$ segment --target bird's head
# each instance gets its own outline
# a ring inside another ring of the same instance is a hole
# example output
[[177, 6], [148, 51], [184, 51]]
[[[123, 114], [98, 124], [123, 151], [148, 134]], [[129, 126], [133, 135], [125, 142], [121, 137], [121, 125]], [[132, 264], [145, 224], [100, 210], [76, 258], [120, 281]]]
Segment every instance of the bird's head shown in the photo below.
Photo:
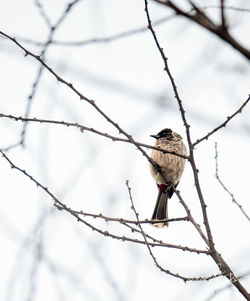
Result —
[[173, 138], [173, 133], [174, 133], [171, 129], [167, 128], [166, 128], [162, 130], [157, 134], [155, 135], [149, 135], [152, 137], [156, 139], [167, 138]]

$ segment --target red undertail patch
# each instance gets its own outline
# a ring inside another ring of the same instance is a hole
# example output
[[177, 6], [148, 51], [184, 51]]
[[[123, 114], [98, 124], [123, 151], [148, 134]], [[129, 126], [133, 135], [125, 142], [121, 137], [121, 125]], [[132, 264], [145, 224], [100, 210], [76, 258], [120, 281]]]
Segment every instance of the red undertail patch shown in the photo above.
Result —
[[161, 192], [166, 193], [167, 190], [167, 186], [164, 184], [157, 184], [158, 187]]

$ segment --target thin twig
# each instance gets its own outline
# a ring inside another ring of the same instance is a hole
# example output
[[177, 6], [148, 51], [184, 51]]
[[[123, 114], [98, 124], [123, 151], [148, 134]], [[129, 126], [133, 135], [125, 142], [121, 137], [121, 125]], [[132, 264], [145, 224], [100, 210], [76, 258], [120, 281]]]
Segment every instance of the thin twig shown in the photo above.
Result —
[[[224, 10], [232, 10], [240, 12], [250, 13], [250, 9], [246, 8], [232, 6], [228, 6], [224, 5]], [[221, 6], [215, 5], [207, 5], [205, 6], [201, 6], [200, 8], [204, 10], [212, 8], [213, 9], [221, 9]]]
[[[146, 31], [148, 27], [138, 27], [138, 28], [118, 33], [115, 34], [110, 36], [104, 37], [96, 37], [88, 39], [76, 41], [51, 40], [51, 44], [55, 46], [82, 46], [103, 43], [107, 43], [112, 42], [135, 35], [136, 34], [142, 33]], [[47, 43], [45, 42], [41, 42], [36, 40], [25, 38], [24, 37], [16, 36], [16, 39], [21, 42], [28, 43], [32, 45], [39, 46], [43, 46]], [[154, 27], [164, 23], [165, 22], [172, 19], [177, 16], [175, 14], [161, 18], [158, 20], [152, 22], [152, 23]], [[228, 6], [224, 5], [224, 10], [232, 10], [240, 12], [250, 13], [250, 9], [232, 6]], [[209, 5], [205, 6], [201, 6], [200, 8], [204, 10], [211, 9], [221, 9], [221, 6], [217, 5]], [[194, 9], [191, 9], [190, 12], [194, 12]], [[45, 22], [49, 25], [49, 20]]]
[[[121, 218], [117, 218], [106, 216], [100, 213], [101, 214], [95, 214], [82, 211], [72, 210], [71, 208], [71, 211], [77, 214], [90, 217], [103, 219], [107, 222], [118, 222], [122, 224], [126, 223], [127, 224], [131, 224], [138, 225], [139, 223], [142, 224], [151, 224], [155, 221], [147, 220], [142, 220], [136, 221], [138, 220], [132, 220]], [[161, 221], [168, 222], [169, 222], [188, 221], [188, 217], [181, 217], [177, 218], [172, 218], [164, 220]], [[59, 210], [65, 208], [62, 208], [58, 207]]]
[[[122, 218], [115, 218], [103, 215], [104, 214], [96, 214], [79, 211], [74, 210], [68, 207], [69, 211], [74, 213], [78, 215], [88, 216], [90, 217], [102, 219], [106, 221], [107, 222], [116, 222], [121, 224], [129, 228], [132, 232], [136, 232], [141, 234], [141, 231], [131, 225], [135, 224], [134, 225], [138, 226], [138, 221], [136, 220], [130, 220]], [[185, 246], [171, 244], [164, 242], [161, 240], [155, 238], [144, 232], [147, 238], [149, 238], [153, 242], [159, 244], [153, 244], [150, 242], [149, 244], [154, 247], [157, 246], [172, 248], [178, 249], [183, 251], [187, 251], [199, 254], [204, 254], [209, 255], [209, 251], [205, 250], [202, 250]], [[185, 221], [189, 220], [187, 216], [182, 218], [174, 218], [163, 220], [164, 221], [168, 222]], [[139, 223], [144, 224], [151, 224], [154, 222], [150, 220], [140, 220]], [[57, 203], [56, 205], [55, 205], [58, 210], [64, 210], [64, 208], [59, 206]]]
[[[97, 37], [83, 40], [75, 41], [69, 41], [51, 40], [51, 44], [55, 46], [85, 46], [95, 44], [107, 43], [112, 42], [138, 34], [142, 33], [146, 31], [147, 31], [147, 27], [143, 26], [144, 27], [138, 27], [138, 28], [125, 31], [114, 34], [109, 36], [103, 37]], [[44, 46], [46, 43], [38, 41], [20, 37], [17, 36], [16, 39], [21, 42], [28, 43], [37, 46]], [[172, 14], [174, 15], [167, 16], [153, 22], [154, 26], [157, 26], [161, 24], [174, 18], [176, 14]]]
[[40, 14], [49, 28], [53, 27], [52, 26], [52, 24], [48, 16], [45, 11], [43, 6], [40, 2], [39, 0], [35, 0], [35, 3], [40, 13]]
[[199, 139], [198, 138], [194, 144], [193, 142], [193, 147], [204, 140], [206, 140], [213, 134], [219, 130], [224, 127], [226, 127], [227, 123], [233, 119], [237, 114], [241, 113], [243, 109], [248, 103], [250, 99], [250, 94], [247, 99], [232, 115], [228, 116], [226, 120], [218, 126], [211, 131], [206, 135]]
[[234, 196], [225, 185], [222, 181], [219, 175], [218, 158], [218, 146], [216, 141], [215, 144], [215, 174], [216, 178], [225, 191], [229, 194], [232, 200], [232, 202], [236, 204], [243, 214], [247, 219], [250, 223], [250, 218], [245, 211], [242, 206], [238, 202], [235, 198]]
[[[49, 19], [47, 18], [42, 6], [41, 5], [39, 1], [37, 0], [36, 3], [40, 11], [47, 23], [48, 24], [50, 24], [49, 29], [50, 30], [48, 36], [46, 43], [44, 44], [39, 56], [40, 57], [45, 61], [45, 56], [48, 49], [57, 30], [63, 22], [66, 17], [75, 4], [82, 0], [75, 0], [71, 2], [67, 5], [65, 9], [55, 24], [56, 25], [51, 25]], [[40, 66], [34, 81], [32, 85], [31, 91], [28, 97], [27, 98], [27, 103], [24, 117], [28, 117], [30, 114], [34, 97], [35, 97], [36, 92], [41, 79], [44, 67], [45, 66], [41, 65]], [[12, 145], [7, 148], [10, 149], [15, 147], [19, 145], [24, 146], [25, 144], [25, 139], [27, 128], [28, 123], [24, 123], [21, 133], [21, 137], [19, 142]]]

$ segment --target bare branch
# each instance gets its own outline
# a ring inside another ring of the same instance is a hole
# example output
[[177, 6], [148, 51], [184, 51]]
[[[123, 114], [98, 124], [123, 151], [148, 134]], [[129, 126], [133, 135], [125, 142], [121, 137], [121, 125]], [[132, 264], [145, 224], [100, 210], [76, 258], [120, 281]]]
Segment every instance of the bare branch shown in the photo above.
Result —
[[[96, 37], [88, 39], [76, 41], [69, 41], [51, 40], [51, 44], [55, 46], [85, 46], [95, 44], [99, 44], [112, 42], [138, 34], [145, 32], [148, 28], [144, 26], [143, 27], [139, 27], [135, 29], [125, 31], [114, 34], [109, 36], [103, 37]], [[32, 45], [39, 46], [44, 46], [46, 43], [17, 36], [16, 39], [21, 42], [28, 43]], [[155, 27], [166, 22], [174, 18], [175, 14], [168, 16], [159, 19], [152, 23]]]
[[207, 245], [208, 247], [210, 246], [209, 241], [206, 236], [201, 229], [201, 226], [197, 223], [193, 217], [189, 208], [186, 203], [181, 196], [179, 191], [174, 188], [174, 190], [180, 202], [184, 208], [187, 214], [189, 220], [194, 226], [204, 241]]
[[[51, 25], [49, 20], [46, 15], [41, 4], [40, 4], [39, 0], [36, 0], [36, 4], [38, 7], [40, 12], [43, 16], [49, 26], [50, 31], [46, 42], [43, 46], [43, 48], [39, 56], [45, 60], [45, 56], [49, 46], [51, 43], [56, 31], [60, 26], [74, 5], [80, 1], [82, 0], [75, 0], [69, 3], [66, 7], [64, 11], [57, 21], [54, 26]], [[30, 113], [32, 105], [33, 100], [35, 96], [37, 88], [40, 82], [42, 76], [43, 70], [43, 65], [40, 65], [40, 66], [34, 81], [32, 85], [31, 91], [27, 99], [27, 101], [28, 101], [26, 106], [25, 117], [28, 117]], [[27, 127], [27, 123], [24, 123], [21, 133], [21, 137], [19, 142], [12, 145], [7, 148], [10, 149], [19, 145], [24, 146], [25, 142], [25, 138]]]
[[191, 4], [193, 8], [194, 14], [192, 13], [186, 12], [178, 6], [171, 1], [153, 0], [156, 2], [160, 4], [170, 8], [174, 11], [175, 11], [176, 15], [182, 16], [190, 20], [204, 28], [218, 37], [234, 48], [239, 52], [248, 60], [250, 60], [250, 50], [246, 48], [241, 44], [226, 30], [221, 26], [216, 24], [206, 15], [202, 9], [197, 6], [191, 1], [189, 1]]
[[187, 277], [180, 275], [181, 274], [171, 272], [171, 271], [164, 268], [159, 264], [151, 249], [150, 245], [148, 242], [147, 237], [144, 231], [143, 230], [138, 217], [139, 215], [136, 210], [134, 204], [131, 192], [131, 188], [128, 181], [126, 181], [126, 185], [128, 189], [129, 196], [131, 204], [131, 209], [133, 210], [137, 220], [139, 228], [144, 240], [150, 255], [154, 262], [157, 267], [158, 268], [163, 272], [167, 274], [180, 279], [184, 281], [184, 282], [191, 281], [195, 281], [208, 280], [221, 276], [221, 274], [214, 275], [207, 277]]
[[[96, 37], [88, 39], [76, 41], [65, 41], [51, 39], [51, 43], [55, 46], [83, 46], [102, 43], [107, 43], [112, 42], [138, 34], [145, 32], [149, 28], [145, 27], [138, 27], [138, 28], [118, 33], [110, 36], [104, 37]], [[30, 39], [18, 36], [16, 36], [16, 39], [21, 42], [28, 43], [32, 45], [39, 46], [44, 46], [47, 42], [41, 42], [37, 40]], [[175, 14], [168, 16], [164, 17], [152, 22], [152, 25], [155, 27], [168, 21], [173, 19], [177, 15]], [[241, 12], [250, 13], [250, 9], [224, 5], [224, 10], [232, 10]], [[200, 8], [204, 10], [211, 9], [221, 9], [221, 6], [211, 5], [203, 6]], [[191, 9], [189, 13], [193, 12], [195, 9]], [[49, 20], [45, 22], [49, 25]], [[38, 0], [36, 2], [40, 3]], [[42, 16], [42, 11], [41, 14]]]
[[[250, 13], [250, 9], [246, 8], [238, 7], [234, 6], [230, 6], [224, 5], [224, 10], [232, 10], [240, 12]], [[215, 5], [207, 5], [205, 6], [201, 6], [200, 8], [204, 10], [212, 8], [213, 9], [221, 9], [221, 6]]]
[[183, 158], [188, 160], [190, 158], [189, 157], [182, 154], [177, 153], [173, 151], [170, 151], [153, 146], [143, 143], [136, 141], [132, 141], [128, 139], [117, 137], [86, 126], [76, 123], [55, 120], [41, 119], [35, 117], [33, 118], [26, 118], [19, 116], [8, 115], [0, 113], [0, 118], [8, 118], [12, 120], [24, 122], [29, 122], [42, 123], [60, 125], [68, 127], [74, 127], [80, 130], [81, 132], [88, 131], [110, 139], [113, 141], [117, 141], [129, 143], [145, 148], [158, 150], [164, 153], [167, 153], [182, 157]]
[[228, 116], [226, 120], [221, 124], [215, 128], [206, 135], [203, 137], [199, 139], [194, 143], [193, 142], [193, 147], [204, 140], [206, 140], [213, 134], [219, 130], [224, 127], [226, 127], [227, 123], [229, 123], [237, 114], [242, 113], [243, 108], [247, 105], [250, 99], [250, 95], [249, 95], [247, 100], [241, 105], [239, 109], [230, 116]]
[[[117, 218], [106, 216], [101, 213], [100, 214], [96, 214], [80, 211], [72, 210], [71, 208], [71, 211], [75, 213], [80, 215], [87, 216], [95, 218], [99, 218], [104, 220], [107, 222], [117, 222], [123, 224], [131, 224], [138, 225], [139, 223], [142, 224], [151, 224], [155, 222], [156, 221], [146, 220], [138, 220], [140, 221], [134, 220], [130, 220], [122, 218]], [[188, 221], [188, 217], [180, 217], [178, 218], [172, 218], [164, 220], [163, 221], [169, 222]], [[63, 210], [64, 208], [58, 206], [56, 207], [60, 210]]]
[[245, 211], [242, 206], [236, 200], [234, 196], [225, 185], [222, 181], [219, 176], [218, 159], [218, 152], [217, 141], [215, 144], [215, 165], [216, 163], [215, 170], [215, 175], [218, 181], [223, 188], [230, 196], [232, 200], [232, 202], [236, 204], [239, 208], [243, 214], [247, 219], [250, 223], [250, 218]]
[[37, 7], [39, 11], [41, 16], [42, 16], [42, 18], [50, 29], [52, 26], [52, 24], [48, 16], [45, 11], [43, 6], [39, 0], [35, 0], [35, 4]]
[[[129, 228], [132, 232], [136, 232], [142, 234], [141, 231], [134, 227], [129, 225], [130, 224], [134, 224], [138, 227], [138, 221], [123, 219], [125, 218], [114, 218], [106, 216], [102, 214], [96, 214], [88, 213], [81, 211], [77, 211], [72, 209], [68, 207], [67, 211], [71, 213], [79, 216], [79, 215], [102, 219], [106, 221], [107, 222], [116, 222]], [[153, 237], [146, 233], [145, 232], [146, 237], [148, 238], [153, 242], [148, 242], [149, 245], [153, 247], [162, 247], [173, 248], [178, 249], [183, 251], [187, 251], [199, 254], [204, 254], [208, 255], [209, 251], [192, 248], [185, 246], [170, 244], [157, 239]], [[121, 239], [124, 241], [131, 241], [131, 238], [130, 238], [123, 236], [117, 236], [111, 238]], [[186, 218], [177, 218], [173, 219], [167, 220], [171, 222], [176, 221], [186, 220]], [[145, 241], [137, 240], [137, 239], [133, 242], [141, 244], [145, 244]], [[66, 210], [66, 209], [57, 204], [54, 205], [60, 210]], [[150, 221], [146, 220], [142, 221], [139, 221], [140, 223], [145, 224], [151, 223]], [[110, 232], [108, 236], [112, 235]], [[107, 236], [106, 232], [104, 236]]]

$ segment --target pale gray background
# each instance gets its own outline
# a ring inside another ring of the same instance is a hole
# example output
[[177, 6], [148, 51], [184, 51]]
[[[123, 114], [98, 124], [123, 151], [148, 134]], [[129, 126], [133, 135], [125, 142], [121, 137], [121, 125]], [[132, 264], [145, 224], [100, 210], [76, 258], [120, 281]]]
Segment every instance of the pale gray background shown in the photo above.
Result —
[[[0, 243], [1, 247], [0, 266], [0, 300], [12, 301], [35, 300], [99, 300], [183, 300], [204, 301], [216, 290], [230, 284], [225, 278], [202, 282], [184, 283], [160, 272], [155, 266], [145, 246], [116, 241], [100, 236], [64, 212], [54, 209], [52, 200], [26, 177], [16, 170], [11, 170], [9, 164], [2, 158], [0, 162], [0, 203]], [[112, 141], [88, 132], [81, 133], [74, 129], [58, 126], [31, 123], [28, 127], [26, 135], [26, 146], [14, 148], [7, 153], [14, 163], [26, 170], [46, 186], [61, 200], [72, 208], [110, 216], [134, 219], [125, 183], [129, 179], [135, 204], [141, 219], [151, 217], [157, 191], [149, 172], [148, 162], [134, 146]], [[47, 63], [60, 75], [74, 84], [83, 94], [92, 99], [115, 121], [138, 140], [150, 144], [154, 142], [149, 136], [166, 127], [172, 128], [185, 138], [185, 132], [169, 80], [163, 70], [163, 64], [149, 31], [146, 31], [107, 43], [96, 43], [75, 47], [50, 44], [46, 57]], [[250, 68], [247, 60], [229, 46], [207, 32], [180, 17], [176, 17], [155, 27], [160, 42], [165, 51], [187, 113], [193, 140], [202, 136], [225, 120], [226, 116], [232, 114], [248, 96]], [[196, 158], [216, 246], [238, 276], [250, 271], [249, 244], [249, 223], [215, 179], [214, 143], [218, 142], [219, 158], [219, 170], [222, 179], [246, 211], [250, 213], [249, 192], [249, 149], [250, 145], [249, 120], [249, 106], [225, 128], [197, 147]], [[55, 40], [66, 41], [77, 41], [111, 36], [126, 31], [147, 26], [143, 0], [124, 1], [84, 0], [76, 4], [55, 33]], [[77, 122], [115, 135], [119, 134], [91, 106], [79, 98], [44, 70], [32, 104], [30, 116], [44, 118]], [[1, 37], [0, 42], [0, 109], [1, 113], [23, 116], [32, 85], [40, 66], [32, 57], [24, 57], [23, 52], [11, 42]], [[45, 43], [49, 31], [34, 1], [2, 0], [0, 4], [0, 29], [18, 40], [29, 39]], [[211, 275], [218, 272], [215, 263], [208, 257], [175, 250], [154, 248], [153, 252], [163, 267], [190, 277]], [[205, 248], [204, 244], [191, 225], [181, 222], [172, 224], [168, 229], [158, 230], [146, 225], [144, 230], [170, 243], [180, 244], [198, 248]], [[179, 188], [196, 219], [202, 224], [199, 202], [196, 196], [191, 169], [187, 163]], [[249, 21], [250, 13], [228, 10], [232, 31], [245, 45], [249, 45]], [[0, 118], [2, 148], [18, 142], [23, 123]], [[55, 23], [68, 2], [63, 0], [50, 1], [41, 1], [51, 22]], [[122, 235], [134, 235], [118, 225], [90, 219], [93, 224]], [[150, 2], [150, 11], [153, 22], [171, 14], [168, 9]], [[228, 289], [217, 295], [213, 300], [242, 300], [241, 295], [233, 289]], [[185, 212], [175, 196], [170, 201], [170, 217], [184, 216]], [[22, 44], [38, 55], [41, 48], [23, 40]], [[248, 1], [227, 1], [227, 5], [245, 7]], [[216, 20], [219, 14], [216, 9], [208, 9], [208, 13]], [[208, 6], [220, 1], [196, 1]], [[249, 278], [245, 277], [242, 283], [249, 287]]]

